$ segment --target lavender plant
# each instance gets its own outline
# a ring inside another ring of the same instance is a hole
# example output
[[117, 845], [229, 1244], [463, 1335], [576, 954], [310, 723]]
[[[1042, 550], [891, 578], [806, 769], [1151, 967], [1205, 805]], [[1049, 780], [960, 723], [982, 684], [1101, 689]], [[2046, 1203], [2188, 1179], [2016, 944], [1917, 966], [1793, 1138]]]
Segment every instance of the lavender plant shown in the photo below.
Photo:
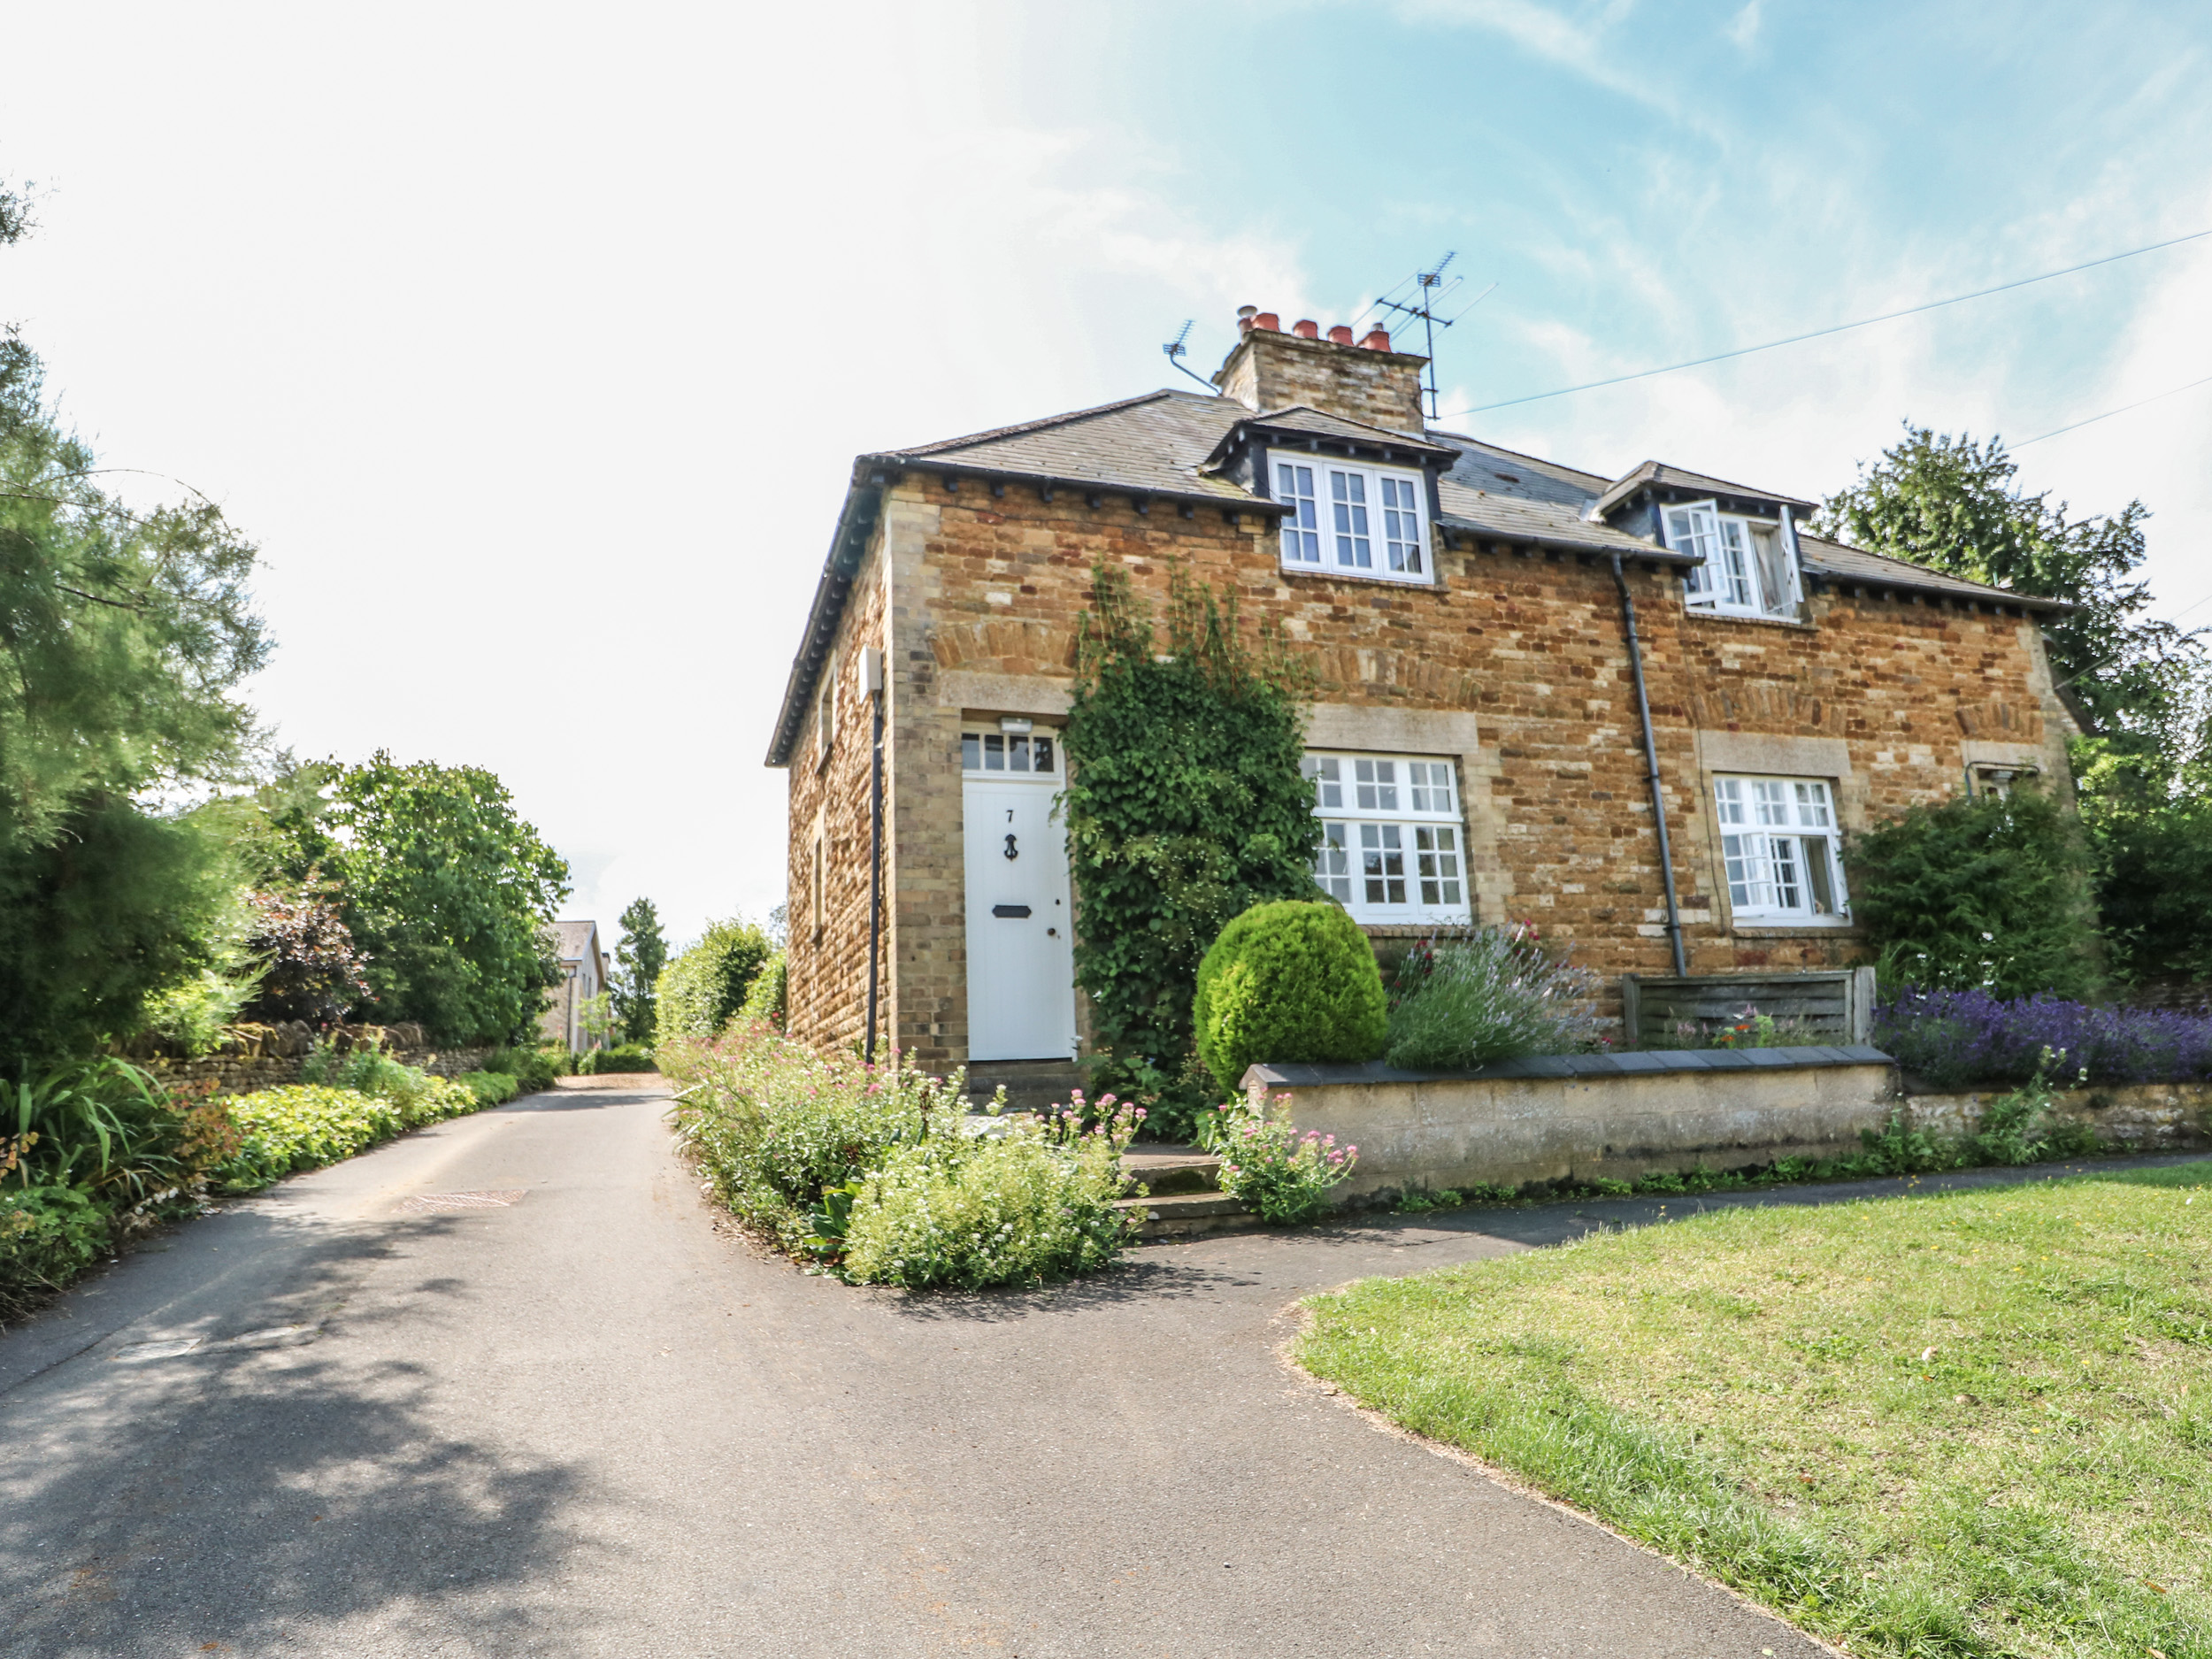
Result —
[[1944, 1087], [1978, 1082], [2027, 1082], [2046, 1069], [2045, 1051], [2054, 1056], [2049, 1066], [2097, 1083], [2212, 1079], [2212, 1018], [2162, 1010], [2101, 1006], [2047, 995], [2006, 999], [1978, 990], [1909, 990], [1876, 1010], [1873, 1041], [1908, 1069]]
[[1532, 925], [1515, 924], [1504, 928], [1477, 928], [1409, 955], [1398, 973], [1403, 997], [1390, 1012], [1387, 1058], [1392, 1066], [1410, 1070], [1466, 1069], [1522, 1055], [1592, 1051], [1601, 1046], [1594, 1004], [1599, 981], [1594, 972], [1549, 955]]

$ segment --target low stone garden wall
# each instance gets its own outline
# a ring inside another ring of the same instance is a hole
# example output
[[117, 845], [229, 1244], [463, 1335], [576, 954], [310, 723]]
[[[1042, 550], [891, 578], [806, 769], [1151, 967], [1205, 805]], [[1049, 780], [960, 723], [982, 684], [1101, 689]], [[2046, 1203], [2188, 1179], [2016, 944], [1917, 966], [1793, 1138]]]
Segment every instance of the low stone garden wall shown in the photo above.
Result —
[[[2195, 1149], [2212, 1144], [2212, 1083], [2143, 1083], [2093, 1087], [2056, 1093], [2052, 1105], [2058, 1115], [2089, 1125], [2112, 1149], [2146, 1152]], [[2008, 1093], [2008, 1086], [1993, 1086], [1975, 1091], [1955, 1093], [1909, 1093], [1903, 1100], [1908, 1124], [1947, 1139], [1973, 1132], [1987, 1105]]]
[[[303, 1023], [239, 1026], [216, 1053], [193, 1057], [141, 1052], [129, 1056], [163, 1083], [186, 1086], [213, 1079], [221, 1094], [242, 1094], [296, 1083], [318, 1034]], [[334, 1027], [327, 1036], [342, 1053], [364, 1044], [380, 1046], [396, 1060], [441, 1077], [451, 1077], [479, 1069], [488, 1048], [432, 1048], [420, 1025], [401, 1024], [388, 1026], [357, 1025]]]
[[1826, 1157], [1861, 1150], [1860, 1130], [1880, 1128], [1900, 1100], [1896, 1068], [1888, 1056], [1870, 1046], [1643, 1052], [1528, 1057], [1463, 1073], [1404, 1072], [1385, 1066], [1254, 1065], [1243, 1080], [1256, 1108], [1273, 1116], [1282, 1094], [1293, 1122], [1360, 1148], [1355, 1174], [1337, 1192], [1340, 1202], [1373, 1201], [1406, 1191], [1578, 1179], [1632, 1179], [1654, 1172], [1763, 1165], [1786, 1156]]
[[[1861, 1131], [1878, 1131], [1901, 1110], [1909, 1125], [1948, 1138], [1968, 1134], [2004, 1087], [1948, 1094], [1906, 1094], [1893, 1060], [1870, 1045], [1757, 1049], [1647, 1051], [1522, 1058], [1465, 1073], [1399, 1072], [1385, 1065], [1255, 1064], [1243, 1079], [1256, 1110], [1272, 1115], [1286, 1108], [1294, 1123], [1360, 1148], [1355, 1175], [1336, 1191], [1340, 1202], [1377, 1202], [1409, 1190], [1638, 1177], [1702, 1166], [1721, 1171], [1765, 1166], [1785, 1157], [1828, 1158], [1862, 1151]], [[2079, 1089], [2058, 1095], [2055, 1109], [2088, 1124], [2116, 1150], [2184, 1150], [2212, 1145], [2212, 1084], [2146, 1084]]]

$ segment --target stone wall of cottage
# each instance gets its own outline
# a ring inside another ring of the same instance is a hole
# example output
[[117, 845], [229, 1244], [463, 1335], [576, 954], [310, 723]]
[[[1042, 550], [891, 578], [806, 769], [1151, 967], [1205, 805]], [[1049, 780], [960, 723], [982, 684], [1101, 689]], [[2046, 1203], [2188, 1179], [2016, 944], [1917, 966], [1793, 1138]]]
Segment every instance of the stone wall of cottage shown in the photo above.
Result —
[[1426, 358], [1381, 349], [1353, 348], [1261, 326], [1247, 328], [1215, 379], [1224, 394], [1258, 411], [1272, 411], [1300, 404], [1391, 430], [1420, 433], [1425, 426], [1419, 375]]
[[[885, 996], [890, 1040], [933, 1068], [965, 1060], [966, 1012], [959, 734], [964, 715], [1027, 714], [1049, 722], [1067, 706], [1078, 613], [1087, 604], [1094, 560], [1118, 561], [1156, 604], [1175, 560], [1239, 595], [1248, 625], [1272, 618], [1317, 671], [1317, 722], [1331, 745], [1457, 756], [1478, 919], [1530, 921], [1603, 976], [1671, 972], [1656, 846], [1617, 588], [1606, 565], [1494, 547], [1437, 549], [1438, 586], [1429, 589], [1280, 571], [1270, 518], [1073, 494], [910, 473], [890, 488], [840, 635], [841, 731], [825, 767], [809, 733], [791, 763], [792, 1029], [824, 1046], [858, 1039], [865, 977], [868, 755], [857, 647], [882, 636], [885, 580], [893, 587], [887, 719]], [[1856, 949], [1852, 930], [1732, 924], [1709, 801], [1713, 771], [1832, 778], [1847, 830], [1958, 790], [1973, 763], [2031, 764], [2062, 782], [2065, 726], [2032, 620], [1955, 606], [1816, 594], [1801, 624], [1691, 613], [1676, 574], [1632, 570], [1692, 972], [1838, 965]], [[818, 939], [810, 909], [811, 840], [819, 824], [829, 845], [829, 899]]]
[[[837, 713], [826, 747], [821, 740], [819, 686], [788, 768], [787, 1026], [819, 1048], [854, 1048], [865, 1043], [868, 950], [872, 711], [865, 688], [864, 650], [883, 644], [885, 604], [881, 525], [851, 588], [833, 652]], [[817, 841], [823, 855], [823, 890], [818, 903], [813, 879]], [[887, 839], [889, 832], [890, 741], [887, 725]], [[887, 975], [879, 993], [883, 1010], [895, 1006]], [[879, 1035], [889, 1030], [888, 1014], [879, 1013]], [[951, 855], [957, 870], [960, 851], [956, 841]], [[879, 947], [888, 963], [888, 936]]]

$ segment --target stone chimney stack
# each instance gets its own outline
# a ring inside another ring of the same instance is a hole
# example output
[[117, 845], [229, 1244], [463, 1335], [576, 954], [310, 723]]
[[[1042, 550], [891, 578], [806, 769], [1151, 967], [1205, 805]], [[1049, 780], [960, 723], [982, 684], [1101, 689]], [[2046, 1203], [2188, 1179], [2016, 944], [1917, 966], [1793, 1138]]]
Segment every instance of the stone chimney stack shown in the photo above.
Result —
[[1279, 315], [1248, 305], [1239, 308], [1240, 341], [1212, 380], [1224, 394], [1262, 413], [1301, 404], [1383, 428], [1416, 434], [1425, 431], [1421, 375], [1426, 358], [1394, 350], [1388, 332], [1377, 326], [1354, 345], [1351, 327], [1337, 324], [1324, 334], [1316, 321], [1302, 319], [1286, 334]]

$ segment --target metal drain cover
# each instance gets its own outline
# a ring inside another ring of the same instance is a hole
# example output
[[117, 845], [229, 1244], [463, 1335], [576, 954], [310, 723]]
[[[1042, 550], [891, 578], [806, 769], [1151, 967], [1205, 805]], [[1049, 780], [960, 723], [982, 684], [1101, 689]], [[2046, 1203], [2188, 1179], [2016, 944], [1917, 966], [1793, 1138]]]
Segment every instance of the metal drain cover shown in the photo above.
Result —
[[400, 1210], [411, 1213], [453, 1212], [510, 1207], [520, 1202], [526, 1194], [523, 1189], [501, 1189], [410, 1196], [400, 1203]]

